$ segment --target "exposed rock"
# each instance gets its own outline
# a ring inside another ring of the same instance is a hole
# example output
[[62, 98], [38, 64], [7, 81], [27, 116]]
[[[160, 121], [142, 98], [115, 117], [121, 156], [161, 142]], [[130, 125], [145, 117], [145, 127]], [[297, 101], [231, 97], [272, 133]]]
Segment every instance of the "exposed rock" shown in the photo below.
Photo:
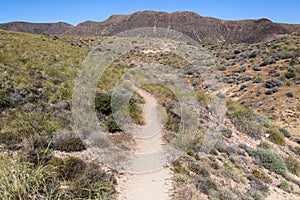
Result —
[[237, 73], [241, 73], [246, 72], [247, 69], [246, 66], [243, 66], [239, 67], [239, 68], [234, 70], [233, 72]]
[[257, 66], [254, 66], [253, 69], [255, 71], [261, 71], [261, 67]]
[[292, 98], [294, 97], [294, 93], [292, 92], [287, 92], [286, 95], [287, 97]]

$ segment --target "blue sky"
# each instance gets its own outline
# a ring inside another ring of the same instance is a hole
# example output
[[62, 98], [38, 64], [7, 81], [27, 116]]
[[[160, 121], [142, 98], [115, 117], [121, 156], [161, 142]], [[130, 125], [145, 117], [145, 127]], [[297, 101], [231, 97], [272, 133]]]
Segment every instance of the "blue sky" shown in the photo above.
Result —
[[137, 11], [146, 10], [164, 11], [168, 12], [179, 11], [192, 11], [204, 16], [209, 16], [224, 19], [247, 19], [268, 18], [275, 22], [294, 23], [300, 24], [300, 0], [251, 0], [183, 0], [181, 1], [175, 0], [91, 0], [10, 0], [1, 0], [0, 23], [15, 21], [44, 22], [53, 22], [64, 21], [74, 25], [86, 20], [101, 21], [106, 19], [113, 14], [129, 14]]

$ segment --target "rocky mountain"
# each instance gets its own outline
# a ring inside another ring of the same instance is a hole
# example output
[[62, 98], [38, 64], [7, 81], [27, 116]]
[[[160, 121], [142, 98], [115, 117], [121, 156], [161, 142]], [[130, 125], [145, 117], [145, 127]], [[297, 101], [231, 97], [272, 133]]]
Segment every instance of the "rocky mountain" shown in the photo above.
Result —
[[63, 22], [53, 23], [37, 23], [19, 22], [12, 22], [8, 23], [0, 24], [0, 29], [6, 30], [10, 30], [20, 32], [24, 32], [36, 34], [62, 34], [69, 30], [69, 29], [73, 27], [72, 25]]
[[296, 25], [275, 23], [267, 19], [231, 21], [207, 17], [203, 17], [193, 12], [175, 12], [171, 13], [148, 11], [141, 11], [127, 15], [113, 15], [108, 19], [102, 22], [86, 21], [74, 26], [64, 23], [45, 24], [39, 23], [11, 22], [13, 23], [0, 24], [0, 29], [34, 33], [61, 34], [83, 36], [111, 36], [126, 30], [144, 27], [159, 27], [172, 29], [186, 34], [198, 41], [202, 43], [216, 43], [220, 41], [225, 41], [239, 43], [252, 43], [275, 38], [279, 35], [288, 34], [296, 31], [300, 31], [300, 25]]
[[300, 30], [300, 25], [293, 25], [274, 23], [267, 19], [250, 20], [234, 21], [230, 21], [207, 17], [203, 17], [193, 12], [179, 12], [169, 13], [163, 12], [143, 11], [128, 15], [113, 15], [108, 20], [101, 22], [97, 22], [87, 21], [79, 24], [67, 32], [68, 35], [78, 35], [91, 36], [95, 35], [100, 36], [109, 35], [113, 35], [126, 30], [143, 27], [159, 27], [172, 29], [186, 34], [198, 41], [204, 43], [215, 43], [219, 41], [240, 42], [252, 43], [276, 37], [278, 35], [286, 34]]

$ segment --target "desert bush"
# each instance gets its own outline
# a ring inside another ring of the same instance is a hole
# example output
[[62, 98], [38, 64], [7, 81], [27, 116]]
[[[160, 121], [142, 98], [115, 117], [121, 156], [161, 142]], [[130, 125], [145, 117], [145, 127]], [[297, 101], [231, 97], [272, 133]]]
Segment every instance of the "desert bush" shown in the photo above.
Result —
[[113, 184], [115, 184], [115, 181], [112, 176], [106, 173], [100, 169], [98, 165], [94, 163], [89, 163], [91, 164], [88, 164], [84, 172], [85, 173], [82, 173], [80, 177], [76, 179], [75, 184], [74, 182], [75, 188], [74, 197], [78, 198], [93, 199], [105, 199], [105, 198], [109, 199], [110, 196], [114, 193]]
[[70, 198], [68, 199], [110, 199], [114, 191], [113, 185], [115, 182], [113, 175], [101, 170], [100, 166], [95, 163], [84, 163], [81, 159], [73, 157], [69, 157], [65, 159], [58, 158], [53, 156], [52, 159], [46, 164], [49, 166], [53, 166], [53, 168], [59, 178], [60, 181], [64, 181], [67, 180], [68, 188], [64, 192], [68, 194]]
[[179, 162], [175, 164], [174, 165], [172, 169], [176, 174], [179, 174], [188, 175], [189, 173], [188, 169], [180, 163]]
[[8, 108], [13, 104], [9, 101], [11, 100], [6, 96], [4, 92], [0, 91], [0, 110], [7, 108]]
[[[97, 112], [105, 115], [108, 116], [112, 115], [111, 94], [110, 92], [103, 92], [101, 93], [97, 93], [95, 99], [95, 108]], [[138, 104], [139, 97], [132, 96], [129, 101], [129, 113], [131, 117], [134, 122], [140, 125], [144, 124], [144, 120], [142, 116], [142, 111]]]
[[213, 191], [218, 191], [218, 187], [216, 183], [210, 178], [204, 178], [200, 176], [197, 176], [195, 179], [195, 183], [194, 183], [196, 188], [202, 192], [208, 195]]
[[255, 112], [246, 107], [234, 101], [230, 100], [228, 101], [227, 102], [227, 116], [231, 119], [232, 123], [236, 126], [239, 131], [244, 133], [256, 139], [260, 139], [264, 131], [263, 129], [264, 127], [262, 126], [263, 122], [262, 117], [261, 117], [254, 113]]
[[290, 172], [300, 177], [300, 161], [295, 158], [291, 156], [287, 156], [289, 157], [284, 158], [284, 161], [287, 168]]
[[279, 128], [272, 126], [274, 127], [270, 127], [266, 132], [268, 134], [270, 134], [269, 138], [271, 142], [272, 142], [279, 145], [285, 145], [285, 138], [283, 134], [277, 129]]
[[106, 123], [109, 132], [113, 133], [121, 130], [118, 125], [116, 121], [112, 120], [111, 120], [107, 122], [107, 125]]
[[180, 119], [177, 118], [172, 116], [169, 114], [168, 113], [166, 123], [164, 124], [164, 128], [166, 128], [166, 130], [173, 131], [175, 132], [179, 130], [180, 126]]
[[70, 152], [82, 151], [86, 149], [84, 144], [80, 138], [72, 136], [68, 136], [70, 137], [63, 138], [56, 141], [54, 145], [54, 149], [57, 150], [61, 151]]
[[260, 148], [270, 150], [272, 149], [272, 146], [269, 142], [265, 141], [261, 141], [259, 145], [257, 146]]
[[210, 172], [203, 166], [202, 166], [199, 164], [197, 164], [193, 162], [193, 164], [192, 162], [189, 166], [190, 171], [191, 171], [197, 174], [197, 175], [201, 175], [203, 177], [208, 177], [210, 176]]
[[290, 138], [292, 135], [291, 134], [287, 129], [283, 128], [280, 128], [278, 129], [285, 137]]
[[253, 157], [260, 160], [261, 164], [267, 169], [276, 173], [280, 174], [284, 174], [286, 171], [286, 166], [282, 158], [277, 154], [269, 150], [259, 148], [255, 150], [251, 150], [250, 155]]
[[197, 100], [203, 105], [206, 106], [210, 103], [211, 99], [210, 95], [204, 92], [205, 91], [198, 90], [194, 93], [196, 93]]
[[220, 131], [221, 131], [221, 132], [225, 137], [230, 138], [232, 135], [232, 130], [230, 128], [226, 127], [222, 127]]
[[68, 157], [68, 158], [64, 160], [64, 164], [62, 174], [63, 172], [62, 177], [66, 180], [74, 180], [83, 173], [86, 168], [86, 163], [80, 159], [78, 158], [72, 157]]
[[112, 113], [111, 100], [111, 95], [108, 93], [97, 93], [95, 99], [95, 108], [98, 112], [103, 114], [106, 115], [110, 115]]
[[293, 149], [295, 150], [293, 150], [296, 155], [300, 155], [300, 146], [298, 146]]
[[285, 191], [290, 192], [291, 188], [288, 182], [287, 181], [283, 181], [277, 186], [280, 188]]
[[252, 175], [261, 180], [267, 183], [270, 183], [271, 181], [270, 177], [265, 173], [257, 169], [253, 169], [252, 171]]
[[61, 180], [65, 179], [64, 178], [63, 175], [64, 177], [64, 160], [61, 158], [57, 158], [59, 157], [52, 156], [47, 162], [46, 164], [49, 166], [51, 166], [53, 170], [57, 173], [57, 177]]
[[296, 77], [296, 73], [294, 72], [287, 72], [284, 74], [287, 79], [295, 78]]

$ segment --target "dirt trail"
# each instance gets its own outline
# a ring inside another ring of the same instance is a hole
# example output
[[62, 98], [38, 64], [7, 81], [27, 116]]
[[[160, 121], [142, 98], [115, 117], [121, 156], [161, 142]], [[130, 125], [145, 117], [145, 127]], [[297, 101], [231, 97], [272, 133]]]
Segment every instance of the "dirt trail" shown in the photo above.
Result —
[[[171, 170], [167, 167], [163, 168], [153, 172], [136, 174], [132, 173], [128, 173], [121, 175], [118, 181], [118, 189], [119, 195], [118, 200], [169, 200], [169, 197], [172, 186], [171, 180], [172, 174]], [[159, 151], [163, 149], [162, 133], [160, 131], [160, 119], [158, 115], [158, 104], [156, 100], [152, 95], [145, 91], [140, 89], [135, 90], [144, 98], [145, 103], [143, 106], [143, 111], [146, 124], [143, 133], [140, 133], [144, 136], [147, 135], [153, 136], [148, 138], [142, 139], [136, 138], [137, 145], [136, 153], [149, 153]]]

